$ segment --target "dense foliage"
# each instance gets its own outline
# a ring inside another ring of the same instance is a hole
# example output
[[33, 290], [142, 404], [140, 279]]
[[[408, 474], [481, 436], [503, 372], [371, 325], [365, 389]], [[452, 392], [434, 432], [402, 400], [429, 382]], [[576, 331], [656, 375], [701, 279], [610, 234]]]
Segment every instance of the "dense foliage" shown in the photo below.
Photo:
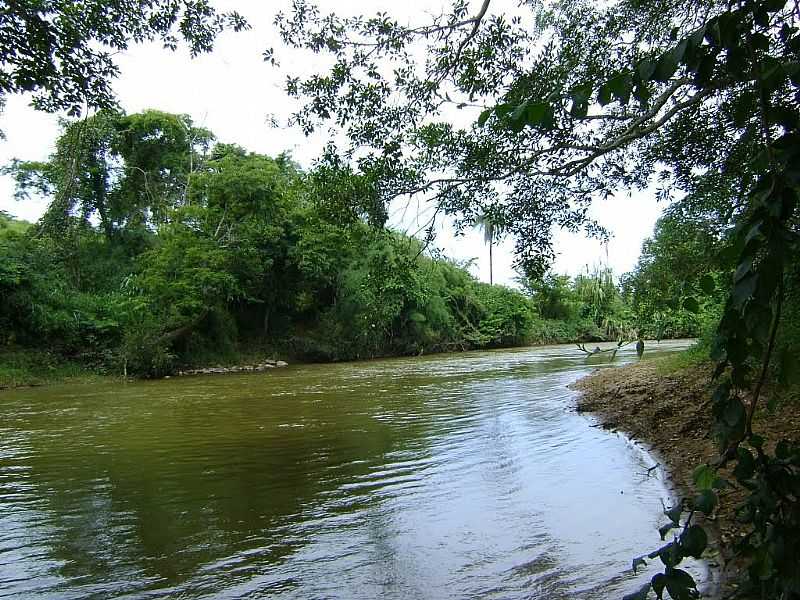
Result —
[[[620, 318], [621, 295], [607, 273], [587, 274], [576, 279], [556, 278], [558, 291], [543, 283], [525, 293], [477, 282], [462, 266], [426, 254], [420, 241], [384, 229], [376, 222], [370, 183], [342, 166], [325, 165], [303, 174], [285, 155], [275, 158], [249, 153], [235, 145], [215, 143], [211, 132], [195, 127], [187, 116], [151, 111], [129, 115], [111, 111], [65, 125], [53, 156], [46, 162], [16, 162], [6, 170], [17, 179], [19, 197], [34, 193], [50, 198], [49, 208], [35, 226], [3, 217], [0, 221], [0, 286], [4, 300], [0, 313], [4, 348], [42, 348], [101, 370], [163, 376], [184, 364], [235, 359], [244, 348], [259, 348], [309, 360], [333, 360], [517, 345], [533, 342], [614, 339], [630, 331], [608, 321]], [[561, 301], [547, 298], [564, 293]]]

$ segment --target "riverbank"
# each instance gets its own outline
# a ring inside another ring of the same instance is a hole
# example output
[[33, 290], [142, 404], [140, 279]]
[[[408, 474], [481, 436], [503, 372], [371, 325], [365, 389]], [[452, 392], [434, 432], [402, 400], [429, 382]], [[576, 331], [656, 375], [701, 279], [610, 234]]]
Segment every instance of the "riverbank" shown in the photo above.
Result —
[[[695, 493], [692, 475], [694, 468], [701, 464], [712, 461], [717, 455], [715, 445], [709, 433], [711, 428], [710, 399], [712, 366], [686, 356], [642, 362], [624, 367], [600, 369], [572, 386], [582, 394], [577, 403], [578, 412], [594, 414], [603, 428], [623, 432], [632, 438], [649, 446], [681, 496]], [[739, 566], [732, 559], [732, 544], [745, 533], [735, 518], [735, 508], [743, 498], [742, 490], [730, 489], [721, 491], [720, 506], [707, 524], [713, 539], [708, 552], [709, 564], [719, 567], [719, 598], [734, 597]], [[800, 420], [793, 405], [784, 403], [771, 412], [760, 410], [754, 422], [755, 429], [770, 439], [790, 437], [800, 431]], [[653, 544], [658, 544], [658, 537], [654, 531]]]
[[47, 351], [37, 351], [21, 350], [0, 353], [0, 390], [49, 385], [63, 383], [95, 383], [113, 377], [91, 369], [81, 363], [65, 360], [61, 357]]
[[[102, 364], [94, 366], [75, 360], [69, 360], [53, 352], [41, 350], [15, 349], [0, 351], [0, 390], [66, 383], [89, 383], [112, 379], [124, 380], [137, 377], [125, 372], [124, 364], [110, 368]], [[326, 363], [339, 361], [309, 359], [280, 346], [261, 346], [257, 345], [221, 355], [207, 352], [175, 366], [174, 370], [162, 376], [168, 378], [181, 376], [261, 372], [294, 364]], [[574, 341], [551, 340], [547, 338], [521, 346], [516, 344], [490, 349], [537, 347], [555, 344], [574, 344]], [[411, 355], [396, 353], [369, 357], [369, 359], [382, 358], [392, 358]], [[480, 350], [484, 348], [467, 348], [460, 351]], [[449, 350], [429, 353], [438, 354], [453, 352]]]
[[[91, 367], [76, 361], [70, 361], [50, 352], [42, 351], [15, 351], [0, 353], [0, 390], [42, 386], [67, 383], [94, 383], [113, 380], [125, 381], [130, 378], [121, 373], [110, 373], [104, 369]], [[212, 365], [191, 365], [178, 369], [166, 378], [183, 376], [259, 372], [289, 366], [286, 361], [266, 357], [252, 353], [248, 353], [227, 361], [217, 361]]]

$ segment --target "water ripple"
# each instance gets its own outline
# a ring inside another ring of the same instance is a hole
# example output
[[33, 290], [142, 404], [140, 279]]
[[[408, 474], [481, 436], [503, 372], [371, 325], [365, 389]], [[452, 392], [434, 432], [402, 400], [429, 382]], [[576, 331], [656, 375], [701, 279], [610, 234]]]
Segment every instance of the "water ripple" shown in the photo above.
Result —
[[[625, 568], [643, 540], [650, 540], [660, 517], [660, 499], [669, 493], [660, 480], [645, 476], [649, 456], [625, 439], [591, 427], [589, 421], [569, 410], [575, 396], [565, 386], [594, 367], [567, 345], [551, 347], [334, 365], [306, 365], [273, 372], [138, 383], [55, 387], [0, 394], [0, 598], [407, 598], [611, 598], [638, 585]], [[633, 359], [628, 348], [617, 359]], [[665, 352], [682, 346], [664, 343]]]

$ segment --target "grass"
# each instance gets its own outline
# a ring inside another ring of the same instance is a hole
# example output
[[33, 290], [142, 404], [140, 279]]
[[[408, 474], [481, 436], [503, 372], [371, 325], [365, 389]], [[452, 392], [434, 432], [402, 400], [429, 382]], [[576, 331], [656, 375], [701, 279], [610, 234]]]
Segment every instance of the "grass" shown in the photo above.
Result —
[[65, 360], [47, 351], [23, 350], [0, 350], [0, 389], [43, 385], [73, 381], [88, 382], [100, 380], [103, 376], [87, 369], [83, 366], [75, 362]]
[[670, 375], [683, 370], [698, 366], [709, 361], [709, 346], [701, 340], [696, 344], [685, 350], [659, 359], [656, 370], [659, 375]]

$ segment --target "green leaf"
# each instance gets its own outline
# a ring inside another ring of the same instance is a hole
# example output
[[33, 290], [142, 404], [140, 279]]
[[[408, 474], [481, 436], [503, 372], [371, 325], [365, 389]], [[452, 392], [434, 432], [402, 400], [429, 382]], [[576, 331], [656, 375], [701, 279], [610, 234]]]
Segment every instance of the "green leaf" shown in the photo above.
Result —
[[652, 92], [648, 86], [645, 83], [641, 82], [635, 86], [633, 93], [634, 97], [641, 103], [639, 104], [645, 105], [652, 96]]
[[737, 450], [737, 464], [733, 472], [734, 477], [739, 481], [743, 481], [751, 478], [755, 471], [756, 465], [754, 457], [749, 450], [740, 446]]
[[662, 573], [656, 573], [651, 580], [652, 589], [654, 590], [658, 599], [661, 600], [663, 597], [663, 592], [666, 586], [666, 576]]
[[716, 286], [715, 281], [712, 275], [708, 274], [702, 276], [699, 283], [702, 291], [709, 295], [713, 294]]
[[707, 515], [711, 515], [718, 502], [717, 495], [711, 490], [704, 490], [693, 499], [693, 508]]
[[711, 489], [714, 481], [717, 477], [715, 470], [707, 465], [700, 465], [693, 471], [693, 481], [698, 490], [707, 490]]
[[534, 126], [538, 126], [540, 125], [547, 126], [547, 122], [548, 118], [552, 119], [552, 115], [550, 111], [550, 105], [546, 103], [533, 103], [527, 106], [525, 114], [525, 118], [527, 125]]
[[510, 118], [512, 122], [520, 122], [527, 109], [528, 105], [528, 101], [525, 101], [516, 107], [511, 114]]
[[638, 557], [633, 559], [632, 564], [632, 570], [635, 575], [637, 572], [637, 568], [640, 566], [646, 566], [647, 564], [644, 557]]
[[739, 19], [737, 14], [732, 12], [729, 12], [720, 14], [718, 21], [720, 36], [720, 40], [723, 46], [728, 49], [732, 49], [740, 43], [739, 26]]
[[729, 483], [725, 478], [716, 477], [711, 487], [715, 490], [720, 490], [725, 489], [730, 487]]
[[754, 273], [750, 273], [735, 284], [735, 285], [731, 294], [732, 305], [739, 310], [744, 304], [748, 300], [752, 297], [756, 289], [759, 277]]
[[734, 396], [729, 398], [722, 415], [722, 420], [730, 427], [734, 430], [739, 430], [744, 423], [746, 415], [745, 407], [741, 400], [737, 397]]
[[648, 59], [643, 59], [637, 66], [637, 73], [642, 81], [648, 81], [653, 75], [656, 69], [656, 63]]
[[493, 110], [496, 112], [497, 116], [501, 118], [504, 117], [513, 111], [515, 107], [509, 103], [504, 103], [496, 106]]
[[683, 557], [677, 544], [673, 542], [659, 549], [658, 556], [664, 566], [671, 568], [680, 563]]
[[478, 126], [483, 127], [486, 123], [494, 110], [490, 108], [485, 110], [481, 112], [477, 121]]
[[625, 106], [630, 100], [632, 89], [632, 84], [630, 75], [622, 73], [609, 80], [607, 84], [615, 99]]
[[665, 540], [667, 534], [671, 530], [675, 528], [677, 524], [673, 522], [669, 522], [658, 529], [659, 534], [662, 541]]
[[788, 440], [782, 438], [777, 444], [775, 450], [775, 456], [779, 459], [784, 460], [788, 459], [791, 455], [791, 446]]
[[604, 106], [610, 103], [612, 96], [612, 92], [610, 84], [608, 82], [602, 85], [601, 85], [598, 91], [597, 100], [600, 105]]
[[683, 307], [690, 312], [697, 314], [700, 312], [700, 306], [698, 300], [694, 297], [689, 297], [685, 298], [683, 303]]
[[691, 575], [687, 572], [680, 569], [668, 569], [666, 573], [666, 587], [669, 594], [673, 600], [690, 600], [695, 597], [694, 590], [696, 590], [696, 583]]
[[692, 525], [681, 534], [679, 542], [684, 554], [696, 558], [700, 558], [707, 546], [708, 541], [707, 534], [701, 526], [697, 525]]
[[654, 74], [651, 79], [661, 82], [666, 82], [670, 80], [677, 68], [678, 64], [678, 60], [674, 51], [668, 51], [659, 58]]
[[676, 526], [679, 524], [680, 518], [683, 512], [682, 502], [678, 502], [675, 506], [669, 509], [664, 511], [664, 513]]
[[716, 54], [710, 53], [703, 56], [698, 65], [696, 75], [696, 82], [701, 85], [705, 84], [710, 80], [713, 75], [717, 60]]

